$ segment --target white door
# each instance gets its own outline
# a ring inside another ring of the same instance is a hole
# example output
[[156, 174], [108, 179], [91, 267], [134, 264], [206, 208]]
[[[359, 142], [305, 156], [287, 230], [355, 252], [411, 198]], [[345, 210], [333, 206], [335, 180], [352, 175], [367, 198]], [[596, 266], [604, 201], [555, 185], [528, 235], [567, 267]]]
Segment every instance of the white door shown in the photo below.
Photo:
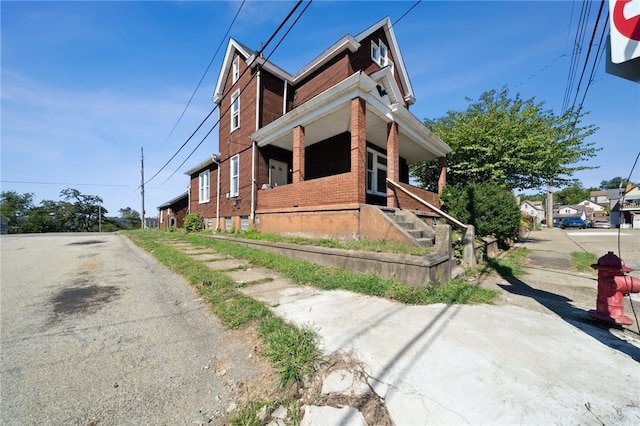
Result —
[[288, 165], [287, 163], [275, 160], [269, 160], [269, 182], [271, 187], [279, 186], [288, 184]]

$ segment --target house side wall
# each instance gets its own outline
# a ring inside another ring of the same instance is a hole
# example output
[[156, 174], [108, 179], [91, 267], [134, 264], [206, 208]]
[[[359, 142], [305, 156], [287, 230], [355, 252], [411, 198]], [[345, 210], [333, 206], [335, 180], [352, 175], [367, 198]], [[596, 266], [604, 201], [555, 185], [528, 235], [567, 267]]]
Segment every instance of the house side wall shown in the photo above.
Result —
[[[234, 85], [232, 81], [232, 73], [228, 74], [224, 87], [225, 96], [220, 101], [219, 145], [221, 160], [221, 175], [220, 182], [221, 186], [220, 217], [239, 216], [249, 216], [251, 212], [252, 142], [250, 136], [256, 129], [256, 88], [257, 80], [254, 76], [256, 70], [250, 70], [242, 75], [247, 67], [246, 58], [241, 56], [240, 65], [240, 78]], [[230, 193], [231, 176], [230, 178], [231, 158], [239, 153], [239, 193], [238, 197], [232, 197]], [[231, 97], [236, 90], [240, 90], [240, 125], [238, 129], [231, 131]]]
[[189, 188], [190, 196], [185, 203], [185, 217], [188, 211], [194, 213], [199, 213], [202, 217], [206, 226], [208, 222], [208, 219], [212, 219], [212, 227], [215, 228], [216, 220], [216, 212], [217, 206], [216, 202], [218, 183], [218, 173], [217, 168], [213, 167], [209, 167], [210, 194], [209, 201], [207, 202], [200, 203], [199, 178], [200, 173], [204, 171], [204, 169], [197, 172], [191, 175]]
[[345, 54], [338, 55], [295, 86], [292, 102], [292, 107], [294, 108], [303, 104], [315, 96], [319, 94], [342, 81], [351, 75], [348, 58]]
[[261, 84], [262, 88], [261, 99], [260, 127], [266, 126], [283, 115], [284, 81], [276, 77], [263, 69], [261, 72]]

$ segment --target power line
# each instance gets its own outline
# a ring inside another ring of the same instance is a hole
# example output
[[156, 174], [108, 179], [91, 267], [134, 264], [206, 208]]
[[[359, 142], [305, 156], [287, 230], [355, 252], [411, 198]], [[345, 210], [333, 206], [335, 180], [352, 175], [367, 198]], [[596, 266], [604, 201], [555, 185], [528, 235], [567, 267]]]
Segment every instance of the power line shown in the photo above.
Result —
[[222, 38], [214, 54], [204, 72], [192, 94], [183, 110], [178, 119], [162, 144], [160, 148], [164, 146], [175, 130], [180, 122], [191, 103], [195, 95], [204, 79], [221, 48], [245, 3], [246, 0], [243, 0], [235, 15], [226, 32]]
[[[602, 15], [602, 11], [604, 6], [604, 0], [602, 0], [595, 23], [589, 44], [585, 60], [576, 91], [572, 106], [572, 110], [575, 106], [580, 89], [582, 82], [589, 60], [590, 55], [592, 50], [594, 40], [596, 35], [597, 27], [600, 21]], [[585, 98], [588, 88], [588, 86], [585, 90]], [[597, 58], [594, 60], [594, 64], [597, 63]], [[579, 105], [582, 107], [582, 104]]]
[[115, 184], [110, 184], [88, 183], [75, 183], [53, 182], [27, 181], [2, 180], [1, 180], [0, 182], [5, 183], [23, 184], [42, 185], [57, 185], [80, 186], [85, 186], [108, 187], [130, 187], [133, 185]]
[[[195, 152], [200, 147], [204, 141], [219, 124], [220, 122], [230, 109], [232, 105], [230, 104], [225, 110], [220, 112], [220, 117], [212, 127], [191, 152], [176, 169], [163, 183], [164, 184], [175, 175], [178, 171]], [[239, 80], [242, 75], [249, 70], [257, 58], [261, 57], [264, 50], [295, 12], [303, 0], [300, 0], [278, 27], [256, 55], [251, 62], [238, 79]], [[273, 54], [310, 5], [312, 0], [306, 3], [307, 4], [295, 21], [294, 21], [278, 43], [265, 59], [266, 62]], [[246, 89], [255, 77], [255, 73], [242, 88], [239, 93], [240, 96]], [[233, 88], [232, 85], [221, 97], [225, 97]]]
[[[188, 143], [207, 120], [219, 106], [217, 104], [199, 125], [196, 129], [182, 145], [160, 169], [144, 183], [148, 183], [158, 176], [161, 171], [165, 169], [168, 165]], [[273, 33], [267, 42], [262, 47], [254, 59], [254, 62], [261, 55], [264, 50], [293, 14], [303, 1], [299, 0], [297, 3], [287, 16]], [[248, 71], [250, 67], [248, 67], [240, 74], [239, 79]], [[231, 89], [231, 86], [223, 95], [223, 97], [227, 95]], [[210, 134], [213, 128], [205, 135], [205, 139]], [[214, 126], [214, 128], [220, 121], [219, 119]], [[198, 147], [201, 145], [202, 141], [198, 145]], [[192, 152], [189, 157], [194, 153]], [[174, 172], [171, 176], [173, 176]]]

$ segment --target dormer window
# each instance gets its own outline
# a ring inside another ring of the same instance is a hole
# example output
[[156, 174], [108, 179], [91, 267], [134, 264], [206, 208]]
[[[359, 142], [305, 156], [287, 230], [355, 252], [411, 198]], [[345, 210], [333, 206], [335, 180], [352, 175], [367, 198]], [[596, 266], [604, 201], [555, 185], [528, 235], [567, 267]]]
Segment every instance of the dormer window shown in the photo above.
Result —
[[386, 67], [389, 63], [388, 54], [388, 50], [385, 44], [380, 40], [376, 44], [373, 40], [371, 43], [371, 59], [381, 67]]
[[236, 56], [233, 62], [232, 69], [232, 83], [234, 83], [238, 80], [239, 76], [239, 56]]

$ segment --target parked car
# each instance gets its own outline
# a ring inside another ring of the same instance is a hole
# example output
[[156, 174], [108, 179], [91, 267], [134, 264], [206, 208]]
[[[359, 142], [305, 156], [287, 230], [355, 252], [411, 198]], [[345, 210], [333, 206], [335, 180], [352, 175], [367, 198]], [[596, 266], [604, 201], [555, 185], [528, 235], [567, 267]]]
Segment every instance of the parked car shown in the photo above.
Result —
[[609, 222], [605, 220], [597, 220], [593, 222], [593, 228], [598, 228], [607, 229], [611, 228], [611, 226]]
[[567, 228], [573, 228], [586, 229], [587, 225], [585, 221], [581, 219], [577, 218], [565, 218], [561, 220], [560, 224], [560, 228], [564, 229]]

